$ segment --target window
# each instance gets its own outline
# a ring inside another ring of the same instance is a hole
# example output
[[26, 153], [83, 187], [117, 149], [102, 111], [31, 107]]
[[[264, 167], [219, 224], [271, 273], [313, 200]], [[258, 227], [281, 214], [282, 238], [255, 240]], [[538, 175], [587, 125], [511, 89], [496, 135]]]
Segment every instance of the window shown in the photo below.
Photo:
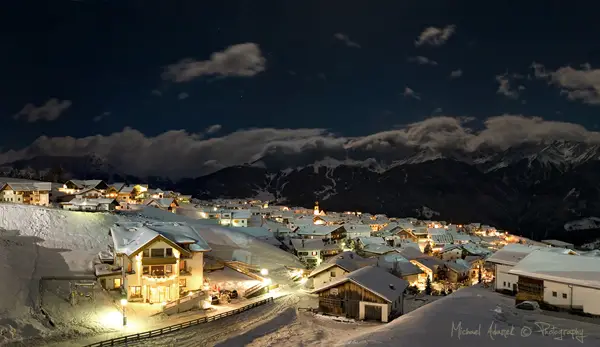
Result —
[[121, 288], [121, 278], [115, 278], [114, 281], [113, 285], [114, 289], [118, 289]]
[[330, 295], [337, 296], [339, 293], [337, 288], [331, 288], [330, 291]]
[[143, 266], [143, 275], [148, 275], [149, 273], [149, 266]]
[[151, 257], [164, 257], [164, 248], [153, 248], [149, 251], [151, 252]]
[[553, 297], [557, 297], [557, 292], [555, 291], [553, 291], [552, 294]]
[[166, 257], [172, 257], [173, 255], [173, 249], [171, 248], [167, 248], [165, 249], [166, 253]]
[[143, 257], [148, 257], [150, 256], [149, 251], [149, 249], [144, 249], [143, 252]]
[[165, 267], [165, 271], [167, 275], [171, 275], [173, 271], [172, 266], [173, 265], [166, 265]]
[[503, 286], [506, 287], [506, 282], [503, 282]]
[[164, 266], [151, 266], [150, 268], [152, 277], [153, 276], [164, 276]]
[[140, 298], [142, 297], [141, 290], [141, 286], [130, 286], [129, 289], [130, 298]]
[[179, 278], [179, 286], [182, 287], [186, 287], [186, 280], [185, 278], [181, 278], [180, 280]]
[[317, 256], [317, 253], [318, 252], [314, 251], [310, 254], [313, 256]]
[[330, 277], [336, 277], [336, 272], [335, 271], [331, 271], [330, 273]]
[[565, 293], [562, 294], [563, 299], [567, 299], [567, 294]]

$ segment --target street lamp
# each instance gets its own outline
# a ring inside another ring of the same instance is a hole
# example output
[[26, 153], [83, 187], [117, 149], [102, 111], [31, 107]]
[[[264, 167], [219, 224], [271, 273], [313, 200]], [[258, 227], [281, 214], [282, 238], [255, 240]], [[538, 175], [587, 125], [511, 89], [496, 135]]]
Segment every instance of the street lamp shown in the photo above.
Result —
[[264, 268], [260, 270], [261, 275], [263, 276], [267, 276], [269, 272], [268, 273], [268, 269]]
[[125, 308], [128, 302], [127, 299], [123, 298], [120, 302], [122, 307], [122, 315], [123, 321], [122, 325], [125, 326], [127, 325], [127, 320]]

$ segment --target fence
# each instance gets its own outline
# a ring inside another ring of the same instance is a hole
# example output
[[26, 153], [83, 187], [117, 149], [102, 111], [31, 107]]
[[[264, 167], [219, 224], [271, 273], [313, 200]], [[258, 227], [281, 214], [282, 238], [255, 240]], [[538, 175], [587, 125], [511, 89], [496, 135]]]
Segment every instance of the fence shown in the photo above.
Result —
[[152, 330], [135, 334], [128, 335], [102, 341], [87, 345], [84, 347], [98, 347], [119, 345], [159, 336], [201, 324], [217, 320], [226, 317], [241, 313], [255, 307], [260, 306], [273, 301], [273, 296], [256, 302], [237, 309], [212, 316], [204, 317], [162, 328]]

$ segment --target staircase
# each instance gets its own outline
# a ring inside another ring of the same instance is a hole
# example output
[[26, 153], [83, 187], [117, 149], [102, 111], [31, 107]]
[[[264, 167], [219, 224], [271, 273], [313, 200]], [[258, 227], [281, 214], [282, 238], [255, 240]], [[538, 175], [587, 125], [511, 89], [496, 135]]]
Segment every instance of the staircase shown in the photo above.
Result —
[[163, 308], [163, 313], [170, 315], [191, 310], [192, 309], [200, 306], [200, 302], [207, 297], [206, 293], [202, 291], [197, 292], [192, 294], [173, 301], [167, 303]]

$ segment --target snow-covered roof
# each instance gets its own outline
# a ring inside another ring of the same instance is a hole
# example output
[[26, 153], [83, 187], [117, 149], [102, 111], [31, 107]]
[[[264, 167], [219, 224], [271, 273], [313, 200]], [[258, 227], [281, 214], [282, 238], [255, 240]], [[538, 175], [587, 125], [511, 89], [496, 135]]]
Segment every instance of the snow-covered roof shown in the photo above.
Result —
[[464, 273], [470, 271], [470, 267], [468, 263], [461, 259], [457, 259], [456, 261], [450, 261], [446, 262], [446, 266], [450, 269], [456, 272], [460, 273]]
[[[364, 261], [364, 258], [357, 255], [352, 252], [345, 252], [335, 257], [331, 258], [326, 261], [322, 263], [310, 273], [308, 277], [312, 277], [317, 275], [333, 267], [337, 266], [348, 272], [355, 271], [361, 267], [360, 261]], [[349, 255], [352, 254], [352, 257]]]
[[358, 239], [359, 243], [360, 243], [365, 246], [368, 245], [372, 244], [377, 245], [379, 244], [382, 245], [386, 244], [386, 242], [384, 238], [380, 237], [359, 237]]
[[342, 227], [338, 225], [332, 226], [306, 225], [301, 225], [296, 232], [299, 235], [325, 236], [326, 236], [330, 234], [334, 231]]
[[369, 225], [357, 224], [344, 224], [344, 227], [348, 235], [365, 235], [370, 236], [372, 231], [371, 227]]
[[67, 202], [63, 202], [60, 204], [64, 205], [85, 206], [92, 206], [96, 207], [103, 204], [114, 204], [118, 205], [119, 204], [115, 199], [105, 198], [95, 198], [97, 199], [91, 198], [74, 198]]
[[10, 188], [15, 191], [51, 191], [51, 182], [0, 182], [0, 190], [4, 189], [7, 185]]
[[512, 244], [508, 244], [494, 253], [494, 254], [487, 259], [488, 262], [506, 265], [515, 265], [533, 251], [549, 247], [532, 246], [530, 245]]
[[540, 242], [556, 247], [572, 248], [573, 246], [573, 244], [558, 240], [554, 240], [553, 239], [549, 240], [543, 240]]
[[402, 248], [399, 252], [402, 256], [409, 260], [411, 260], [423, 257], [424, 255], [420, 250], [419, 248], [409, 247], [404, 247], [406, 248]]
[[534, 278], [600, 289], [600, 259], [593, 257], [583, 257], [576, 255], [568, 255], [551, 252], [537, 250], [532, 252], [523, 259], [508, 272], [515, 275], [520, 275]]
[[249, 210], [236, 210], [232, 211], [232, 218], [235, 219], [250, 219], [251, 217], [251, 211]]
[[332, 250], [341, 248], [341, 244], [335, 243], [334, 241], [326, 243], [321, 239], [291, 239], [292, 244], [295, 250], [300, 251], [324, 250]]
[[388, 302], [392, 302], [402, 295], [404, 291], [408, 286], [408, 282], [391, 274], [383, 269], [375, 266], [367, 266], [342, 276], [338, 279], [331, 282], [325, 286], [315, 290], [313, 293], [317, 293], [348, 281], [352, 282], [365, 289], [375, 294]]
[[367, 245], [363, 247], [363, 251], [374, 254], [384, 254], [392, 252], [399, 252], [393, 247], [391, 247], [385, 244], [367, 244]]
[[176, 244], [189, 244], [190, 251], [210, 251], [211, 248], [195, 229], [191, 226], [184, 223], [153, 222], [151, 223], [127, 222], [125, 223], [117, 223], [111, 229], [111, 233], [113, 240], [113, 245], [115, 252], [125, 254], [129, 256], [133, 254], [150, 242], [159, 237], [164, 238]]
[[171, 204], [175, 202], [176, 204], [176, 200], [173, 198], [160, 198], [156, 199], [149, 199], [144, 202], [144, 205], [148, 205], [153, 203], [154, 201], [159, 207], [163, 208], [167, 208], [171, 206]]
[[417, 266], [413, 264], [407, 259], [398, 253], [389, 253], [378, 257], [377, 265], [388, 270], [398, 270], [401, 276], [405, 276], [423, 273], [423, 271]]
[[72, 179], [74, 180], [70, 180], [66, 183], [70, 182], [80, 189], [85, 188], [94, 188], [104, 181], [100, 180], [82, 180]]

